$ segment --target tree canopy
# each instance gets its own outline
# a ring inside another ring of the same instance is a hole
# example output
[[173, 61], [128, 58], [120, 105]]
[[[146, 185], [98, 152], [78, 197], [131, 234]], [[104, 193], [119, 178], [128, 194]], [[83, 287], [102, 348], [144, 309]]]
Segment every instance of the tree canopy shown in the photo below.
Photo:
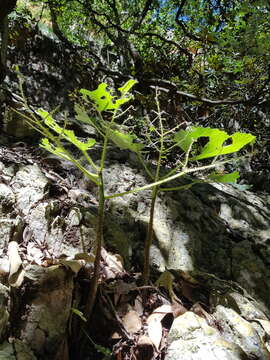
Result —
[[269, 80], [269, 52], [270, 48], [269, 31], [269, 4], [267, 0], [251, 1], [188, 1], [184, 0], [180, 2], [172, 0], [162, 1], [152, 0], [138, 1], [114, 0], [91, 1], [85, 0], [47, 0], [42, 3], [49, 8], [53, 30], [60, 39], [65, 39], [74, 45], [89, 47], [100, 71], [119, 78], [134, 77], [147, 86], [158, 85], [167, 89], [178, 90], [182, 96], [191, 99], [200, 98], [201, 102], [212, 104], [256, 102], [264, 96]]
[[233, 126], [237, 129], [244, 128], [255, 132], [269, 125], [269, 93], [270, 69], [269, 65], [270, 41], [269, 33], [270, 8], [268, 0], [199, 0], [91, 0], [32, 0], [24, 1], [18, 0], [16, 9], [17, 13], [29, 13], [38, 25], [46, 26], [58, 39], [75, 52], [79, 50], [97, 78], [103, 79], [107, 77], [115, 82], [116, 87], [131, 78], [139, 81], [136, 90], [145, 97], [157, 86], [168, 100], [164, 110], [183, 121], [183, 116], [194, 121], [202, 121], [207, 125], [221, 123], [223, 127]]

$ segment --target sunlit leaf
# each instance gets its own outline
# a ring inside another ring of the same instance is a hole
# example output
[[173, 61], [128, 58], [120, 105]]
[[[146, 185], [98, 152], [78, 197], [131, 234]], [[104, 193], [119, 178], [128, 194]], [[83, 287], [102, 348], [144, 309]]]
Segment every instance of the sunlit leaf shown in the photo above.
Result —
[[64, 148], [62, 147], [56, 146], [50, 143], [50, 142], [47, 138], [43, 138], [41, 141], [40, 146], [41, 147], [45, 149], [53, 154], [58, 156], [63, 159], [68, 160], [70, 160], [70, 158], [68, 154]]
[[[71, 161], [72, 162], [78, 164], [78, 163], [68, 152], [64, 147], [51, 144], [49, 140], [47, 138], [43, 138], [41, 141], [40, 146], [53, 154], [65, 160]], [[84, 172], [87, 176], [90, 179], [97, 184], [98, 184], [98, 175], [90, 172], [85, 168], [83, 166], [79, 166], [80, 170]]]
[[139, 315], [135, 310], [131, 309], [124, 315], [122, 321], [125, 328], [130, 334], [133, 334], [137, 332], [141, 329], [142, 325], [142, 323], [141, 319]]
[[122, 93], [120, 94], [125, 95], [137, 82], [138, 81], [132, 79], [128, 81], [121, 87], [117, 89]]
[[58, 125], [56, 122], [48, 112], [44, 110], [40, 109], [38, 112], [43, 118], [46, 125], [53, 130], [64, 139], [68, 141], [73, 144], [82, 151], [86, 151], [88, 150], [95, 145], [96, 141], [93, 139], [88, 139], [87, 142], [83, 142], [79, 141], [75, 135], [73, 130], [71, 130], [65, 129]]
[[123, 87], [119, 88], [120, 93], [121, 91], [122, 97], [118, 99], [116, 99], [116, 97], [112, 95], [110, 90], [107, 90], [107, 84], [105, 83], [101, 83], [96, 90], [92, 91], [90, 91], [86, 89], [81, 89], [80, 91], [83, 95], [87, 96], [93, 101], [95, 105], [97, 110], [100, 112], [107, 110], [117, 110], [120, 106], [129, 101], [132, 97], [133, 96], [123, 96], [127, 94], [127, 93], [136, 82], [135, 80], [129, 80]]
[[235, 171], [235, 172], [228, 174], [222, 174], [216, 173], [214, 172], [209, 175], [208, 178], [209, 179], [215, 182], [228, 183], [235, 183], [240, 176], [238, 171]]
[[[186, 152], [194, 141], [197, 141], [200, 137], [209, 138], [209, 140], [203, 148], [200, 153], [190, 160], [199, 160], [227, 154], [233, 153], [238, 151], [246, 145], [250, 143], [255, 141], [256, 137], [250, 134], [237, 132], [230, 136], [224, 131], [216, 129], [197, 127], [193, 127], [188, 130], [181, 130], [175, 135], [174, 140], [181, 149]], [[228, 139], [232, 143], [228, 145], [225, 144]]]
[[95, 145], [96, 141], [97, 140], [92, 139], [88, 139], [86, 143], [79, 141], [75, 135], [73, 130], [64, 130], [65, 139], [72, 143], [78, 148], [83, 151], [86, 151]]
[[119, 99], [115, 101], [115, 107], [117, 110], [120, 106], [129, 101], [132, 99], [132, 96], [128, 97], [127, 97]]
[[92, 91], [86, 90], [88, 89], [81, 89], [80, 91], [83, 95], [87, 95], [94, 102], [97, 109], [97, 110], [101, 112], [105, 110], [111, 110], [116, 109], [116, 105], [113, 102], [113, 97], [110, 92], [106, 90], [107, 86], [107, 84], [105, 83], [101, 83], [96, 90]]
[[57, 133], [60, 134], [64, 131], [63, 130], [56, 122], [48, 112], [42, 109], [40, 109], [37, 111], [39, 114], [43, 119], [46, 125]]

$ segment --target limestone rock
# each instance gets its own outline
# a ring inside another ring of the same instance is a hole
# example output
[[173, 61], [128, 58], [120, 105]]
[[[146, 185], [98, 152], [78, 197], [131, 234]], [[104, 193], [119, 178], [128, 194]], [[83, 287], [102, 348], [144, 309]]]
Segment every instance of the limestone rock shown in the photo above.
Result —
[[[217, 321], [222, 324], [222, 332], [194, 313], [188, 312], [175, 320], [169, 335], [169, 346], [166, 360], [183, 359], [208, 359], [241, 360], [250, 358], [269, 359], [269, 313], [270, 271], [269, 267], [270, 197], [240, 191], [227, 185], [199, 184], [184, 192], [160, 193], [155, 211], [154, 240], [151, 252], [152, 267], [161, 272], [166, 268], [180, 274], [187, 281], [192, 279], [199, 284], [199, 289], [206, 288], [206, 298]], [[62, 344], [66, 343], [65, 332], [70, 312], [74, 273], [59, 265], [44, 268], [30, 263], [42, 265], [45, 258], [74, 257], [76, 253], [89, 252], [93, 247], [97, 217], [97, 203], [94, 198], [94, 190], [90, 197], [84, 189], [88, 200], [84, 202], [69, 197], [51, 199], [47, 196], [50, 182], [38, 165], [20, 165], [10, 173], [4, 164], [0, 170], [8, 176], [0, 186], [0, 227], [1, 235], [0, 260], [1, 278], [5, 284], [6, 251], [9, 241], [18, 241], [26, 274], [22, 287], [13, 291], [11, 315], [19, 319], [13, 332], [15, 339], [22, 342], [40, 359], [52, 358]], [[142, 257], [152, 191], [147, 190], [106, 201], [106, 211], [104, 233], [104, 242], [106, 247], [121, 254], [126, 266], [135, 261], [141, 268]], [[122, 192], [145, 185], [147, 180], [136, 164], [121, 163], [112, 158], [106, 167], [104, 178], [106, 194]], [[7, 342], [0, 350], [0, 360], [2, 355], [7, 359], [13, 359], [15, 355]], [[4, 338], [7, 321], [5, 303], [2, 304], [3, 315], [0, 330]], [[188, 180], [181, 180], [180, 185]]]
[[206, 320], [191, 312], [187, 312], [175, 319], [169, 333], [168, 340], [169, 344], [165, 360], [175, 360], [179, 359], [184, 360], [201, 360], [203, 359], [214, 360], [218, 359], [223, 360], [231, 360], [248, 359], [243, 350], [237, 345], [227, 341], [220, 335], [218, 330], [208, 325]]
[[221, 305], [218, 305], [213, 315], [218, 322], [222, 328], [224, 332], [224, 337], [227, 341], [232, 342], [240, 346], [245, 352], [249, 357], [255, 357], [262, 360], [267, 360], [270, 358], [270, 354], [257, 331], [254, 328], [251, 323], [246, 320], [233, 310], [234, 309], [227, 308]]
[[0, 341], [3, 340], [3, 339], [7, 332], [7, 329], [9, 317], [8, 306], [9, 292], [8, 288], [0, 283]]
[[[17, 295], [21, 298], [16, 299], [18, 308], [13, 311], [19, 311], [20, 316], [16, 319], [22, 319], [16, 325], [15, 333], [17, 338], [27, 345], [31, 350], [41, 358], [46, 359], [53, 358], [57, 352], [58, 348], [65, 338], [68, 319], [69, 319], [72, 299], [73, 283], [73, 277], [72, 272], [65, 268], [58, 266], [54, 266], [47, 268], [42, 268], [38, 266], [30, 265], [25, 268], [25, 276], [24, 287], [26, 290], [23, 297], [18, 289]], [[19, 304], [25, 304], [23, 307]]]
[[31, 207], [34, 204], [43, 198], [46, 191], [46, 187], [48, 184], [48, 180], [40, 169], [37, 165], [28, 165], [22, 167], [16, 174], [13, 178], [11, 184], [17, 200], [16, 206], [21, 210], [24, 215], [27, 215]]

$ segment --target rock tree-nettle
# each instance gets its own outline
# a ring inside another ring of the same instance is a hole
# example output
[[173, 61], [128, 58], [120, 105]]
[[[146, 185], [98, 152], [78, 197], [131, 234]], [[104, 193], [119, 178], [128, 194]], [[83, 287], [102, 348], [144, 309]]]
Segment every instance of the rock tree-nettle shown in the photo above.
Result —
[[[119, 88], [120, 96], [119, 98], [112, 96], [111, 92], [106, 90], [107, 86], [104, 82], [94, 91], [89, 91], [85, 89], [81, 90], [82, 95], [91, 99], [91, 101], [99, 116], [99, 120], [95, 121], [88, 116], [86, 111], [78, 105], [75, 108], [77, 112], [77, 120], [84, 122], [89, 123], [95, 127], [102, 138], [103, 143], [101, 155], [100, 159], [95, 161], [91, 155], [91, 151], [96, 144], [96, 140], [91, 138], [84, 142], [79, 140], [72, 130], [67, 129], [65, 125], [61, 127], [48, 112], [42, 109], [34, 111], [29, 107], [23, 93], [21, 77], [19, 76], [21, 90], [24, 106], [27, 111], [21, 114], [29, 125], [45, 137], [41, 141], [40, 146], [50, 152], [62, 159], [67, 160], [74, 164], [91, 181], [98, 187], [98, 216], [96, 228], [96, 237], [94, 247], [95, 251], [94, 272], [86, 303], [84, 314], [88, 321], [92, 311], [96, 296], [100, 269], [101, 251], [103, 235], [104, 209], [105, 193], [104, 195], [103, 173], [107, 151], [108, 143], [111, 139], [123, 148], [128, 148], [134, 151], [138, 151], [143, 145], [133, 143], [135, 136], [126, 136], [120, 132], [113, 130], [113, 126], [121, 105], [129, 101], [133, 97], [129, 95], [129, 91], [136, 81], [132, 80], [128, 81], [123, 87]], [[91, 170], [86, 167], [81, 160], [76, 157], [68, 148], [67, 143], [74, 145], [83, 155]], [[102, 116], [105, 111], [111, 114], [110, 120], [106, 121]]]
[[[155, 205], [159, 191], [177, 190], [186, 188], [197, 182], [197, 180], [187, 186], [168, 188], [161, 188], [164, 184], [187, 174], [198, 172], [207, 171], [230, 161], [231, 159], [217, 161], [218, 157], [239, 151], [245, 145], [255, 140], [254, 135], [242, 133], [236, 133], [230, 136], [225, 132], [216, 129], [196, 127], [192, 127], [186, 130], [177, 131], [177, 129], [165, 130], [163, 124], [163, 120], [159, 106], [158, 97], [156, 97], [157, 108], [157, 125], [150, 123], [151, 131], [155, 131], [155, 146], [158, 151], [158, 160], [153, 173], [144, 158], [144, 145], [135, 141], [137, 136], [133, 132], [128, 133], [115, 126], [115, 120], [119, 115], [120, 107], [131, 99], [130, 90], [137, 81], [129, 80], [124, 86], [118, 89], [120, 94], [119, 98], [113, 96], [111, 91], [107, 89], [107, 84], [101, 83], [96, 90], [92, 91], [84, 89], [79, 90], [87, 102], [91, 101], [98, 115], [98, 119], [93, 119], [81, 105], [75, 104], [76, 120], [92, 125], [101, 136], [103, 143], [101, 155], [99, 161], [93, 159], [90, 152], [96, 144], [96, 140], [91, 138], [84, 142], [80, 141], [72, 131], [60, 126], [47, 111], [41, 109], [36, 112], [31, 111], [25, 99], [24, 104], [28, 111], [27, 115], [22, 114], [29, 125], [44, 136], [40, 143], [41, 147], [63, 159], [70, 161], [88, 177], [98, 188], [98, 218], [96, 228], [94, 272], [84, 313], [85, 317], [89, 321], [96, 297], [100, 267], [104, 217], [104, 204], [105, 200], [148, 189], [152, 189], [152, 196], [150, 212], [150, 216], [145, 244], [143, 278], [144, 284], [149, 281], [150, 248], [152, 243]], [[103, 174], [109, 141], [121, 149], [127, 149], [137, 154], [152, 182], [142, 187], [136, 188], [126, 192], [106, 195], [103, 180]], [[184, 160], [177, 163], [175, 167], [161, 176], [162, 159], [175, 147], [179, 147], [184, 154]], [[208, 181], [235, 182], [239, 176], [238, 172], [222, 175], [213, 173], [209, 176]], [[66, 142], [70, 143], [79, 149], [90, 166], [90, 170], [67, 149]], [[194, 155], [193, 144], [201, 137], [210, 139], [205, 146]], [[209, 158], [214, 158], [212, 163], [205, 165], [198, 165], [198, 161]], [[173, 141], [173, 145], [165, 147], [168, 137]], [[105, 112], [110, 113], [110, 120], [106, 120], [103, 115]], [[153, 144], [151, 137], [147, 137], [148, 141]], [[188, 166], [195, 161], [197, 166]], [[231, 141], [231, 145], [226, 145], [227, 140]]]

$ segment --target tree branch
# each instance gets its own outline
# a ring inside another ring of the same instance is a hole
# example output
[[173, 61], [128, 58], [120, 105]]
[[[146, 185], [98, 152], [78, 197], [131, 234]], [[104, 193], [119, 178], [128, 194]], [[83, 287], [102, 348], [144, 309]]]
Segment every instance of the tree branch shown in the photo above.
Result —
[[152, 88], [159, 87], [160, 90], [167, 93], [172, 90], [176, 93], [174, 94], [180, 95], [192, 101], [196, 101], [204, 103], [211, 105], [228, 105], [245, 104], [249, 104], [254, 102], [257, 98], [257, 96], [247, 99], [226, 99], [214, 100], [203, 97], [198, 96], [185, 92], [178, 90], [177, 89], [177, 85], [172, 82], [165, 80], [160, 79], [156, 79], [152, 78], [154, 79], [146, 79], [142, 82], [149, 84], [147, 85]]
[[[177, 11], [175, 18], [176, 23], [180, 26], [186, 36], [195, 41], [205, 42], [204, 41], [204, 39], [193, 34], [194, 33], [189, 32], [187, 28], [183, 22], [179, 19], [182, 14], [181, 15], [184, 5], [185, 7], [186, 0], [182, 0], [180, 5]], [[208, 39], [207, 41], [212, 44], [216, 43], [215, 41]]]
[[140, 33], [134, 32], [134, 35], [137, 35], [141, 37], [145, 37], [149, 36], [150, 37], [156, 37], [160, 39], [161, 40], [166, 43], [174, 46], [182, 53], [186, 55], [189, 59], [189, 62], [191, 65], [192, 61], [192, 55], [187, 49], [183, 48], [176, 42], [172, 40], [167, 39], [160, 35], [160, 34], [149, 32], [144, 33]]
[[147, 14], [150, 9], [151, 4], [152, 6], [153, 0], [147, 0], [139, 18], [137, 22], [135, 22], [130, 31], [133, 32], [138, 29], [141, 25]]

